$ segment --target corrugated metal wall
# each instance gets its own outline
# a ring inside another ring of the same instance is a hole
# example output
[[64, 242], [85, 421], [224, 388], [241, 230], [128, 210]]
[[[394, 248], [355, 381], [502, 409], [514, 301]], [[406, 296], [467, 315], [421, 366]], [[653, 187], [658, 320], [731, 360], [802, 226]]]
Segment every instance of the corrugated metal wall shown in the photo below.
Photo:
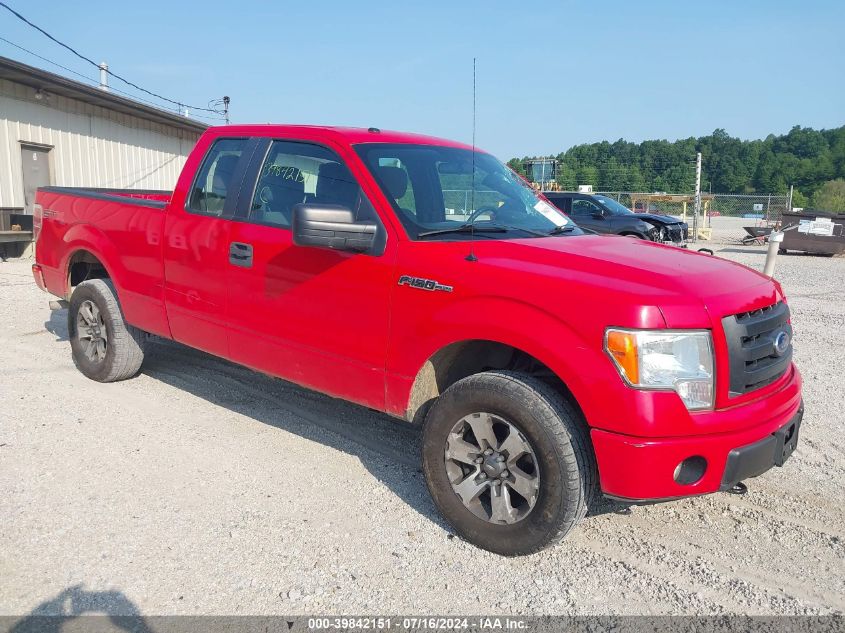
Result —
[[0, 79], [0, 208], [23, 208], [24, 204], [21, 162], [21, 143], [51, 146], [50, 164], [52, 185], [149, 189], [172, 189], [188, 154], [199, 137], [198, 133], [154, 123], [56, 95], [50, 95], [44, 100], [36, 100], [32, 88]]

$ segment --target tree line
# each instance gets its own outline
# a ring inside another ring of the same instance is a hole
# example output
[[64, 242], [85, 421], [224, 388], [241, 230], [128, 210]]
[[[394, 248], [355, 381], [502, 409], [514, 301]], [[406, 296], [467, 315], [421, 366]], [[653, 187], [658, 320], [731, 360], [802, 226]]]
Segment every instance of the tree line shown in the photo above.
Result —
[[[831, 182], [845, 179], [845, 126], [824, 130], [795, 126], [786, 134], [778, 136], [772, 134], [761, 140], [743, 140], [731, 136], [722, 128], [707, 136], [682, 139], [672, 142], [664, 140], [651, 140], [635, 143], [623, 140], [577, 145], [553, 157], [559, 161], [556, 180], [562, 189], [571, 190], [582, 184], [592, 184], [595, 190], [684, 193], [694, 192], [696, 152], [702, 152], [702, 174], [701, 187], [703, 192], [745, 194], [786, 194], [791, 184], [795, 187], [793, 206], [820, 206], [815, 199], [827, 201], [829, 191], [840, 192], [845, 182]], [[531, 178], [524, 168], [524, 159], [513, 158], [507, 163], [519, 173]], [[842, 196], [834, 195], [832, 199], [837, 200]]]

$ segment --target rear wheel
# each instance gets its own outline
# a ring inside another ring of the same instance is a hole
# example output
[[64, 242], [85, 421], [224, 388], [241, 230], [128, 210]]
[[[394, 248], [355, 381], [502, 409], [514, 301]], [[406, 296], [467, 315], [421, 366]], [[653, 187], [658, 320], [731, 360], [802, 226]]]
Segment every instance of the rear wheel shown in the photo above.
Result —
[[85, 376], [100, 382], [109, 382], [121, 380], [134, 376], [142, 365], [147, 333], [126, 323], [121, 312], [113, 285], [110, 280], [94, 279], [82, 282], [75, 289], [69, 302], [68, 319], [68, 329], [74, 363]]
[[423, 467], [429, 490], [439, 510], [460, 536], [483, 549], [510, 556], [536, 552], [562, 539], [585, 515], [597, 485], [596, 467], [585, 423], [578, 412], [547, 384], [531, 376], [502, 371], [492, 371], [474, 375], [457, 382], [443, 393], [428, 412], [423, 432]]

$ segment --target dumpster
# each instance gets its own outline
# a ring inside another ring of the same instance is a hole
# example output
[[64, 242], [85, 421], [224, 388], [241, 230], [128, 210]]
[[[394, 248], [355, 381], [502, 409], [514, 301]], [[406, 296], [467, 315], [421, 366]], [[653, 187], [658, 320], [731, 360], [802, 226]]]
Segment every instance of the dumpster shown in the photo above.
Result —
[[816, 211], [811, 209], [798, 212], [784, 212], [782, 219], [782, 230], [784, 230], [784, 239], [780, 247], [780, 252], [799, 251], [816, 254], [825, 254], [832, 255], [845, 253], [845, 213], [836, 213], [821, 211]]

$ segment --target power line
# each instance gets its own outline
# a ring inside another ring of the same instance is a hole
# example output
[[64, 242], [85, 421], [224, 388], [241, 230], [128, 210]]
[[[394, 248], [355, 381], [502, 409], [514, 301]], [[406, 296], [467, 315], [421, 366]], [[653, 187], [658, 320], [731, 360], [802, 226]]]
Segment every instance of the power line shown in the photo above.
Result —
[[[85, 75], [45, 57], [15, 43], [1, 36], [0, 41], [1, 41], [45, 62], [57, 67], [86, 81], [95, 86], [100, 82], [96, 79]], [[151, 101], [141, 98], [131, 93], [110, 86], [110, 91], [124, 95], [134, 100], [161, 109], [160, 105]], [[194, 114], [189, 118], [200, 118], [212, 121], [223, 121], [227, 120], [220, 116], [216, 117]]]
[[217, 114], [222, 114], [222, 111], [188, 105], [168, 98], [143, 88], [106, 68], [101, 69], [100, 65], [89, 58], [83, 55], [70, 46], [62, 42], [35, 24], [31, 22], [4, 2], [0, 1], [0, 5], [26, 24], [41, 33], [49, 39], [69, 51], [76, 56], [97, 68], [103, 70], [111, 76], [140, 91], [162, 100], [173, 104], [181, 108], [186, 107], [192, 110], [211, 112]]
[[5, 38], [0, 37], [0, 41], [4, 42], [43, 61], [47, 62], [77, 76], [95, 84], [98, 83], [96, 79], [91, 78], [60, 64], [42, 56], [15, 43]]

